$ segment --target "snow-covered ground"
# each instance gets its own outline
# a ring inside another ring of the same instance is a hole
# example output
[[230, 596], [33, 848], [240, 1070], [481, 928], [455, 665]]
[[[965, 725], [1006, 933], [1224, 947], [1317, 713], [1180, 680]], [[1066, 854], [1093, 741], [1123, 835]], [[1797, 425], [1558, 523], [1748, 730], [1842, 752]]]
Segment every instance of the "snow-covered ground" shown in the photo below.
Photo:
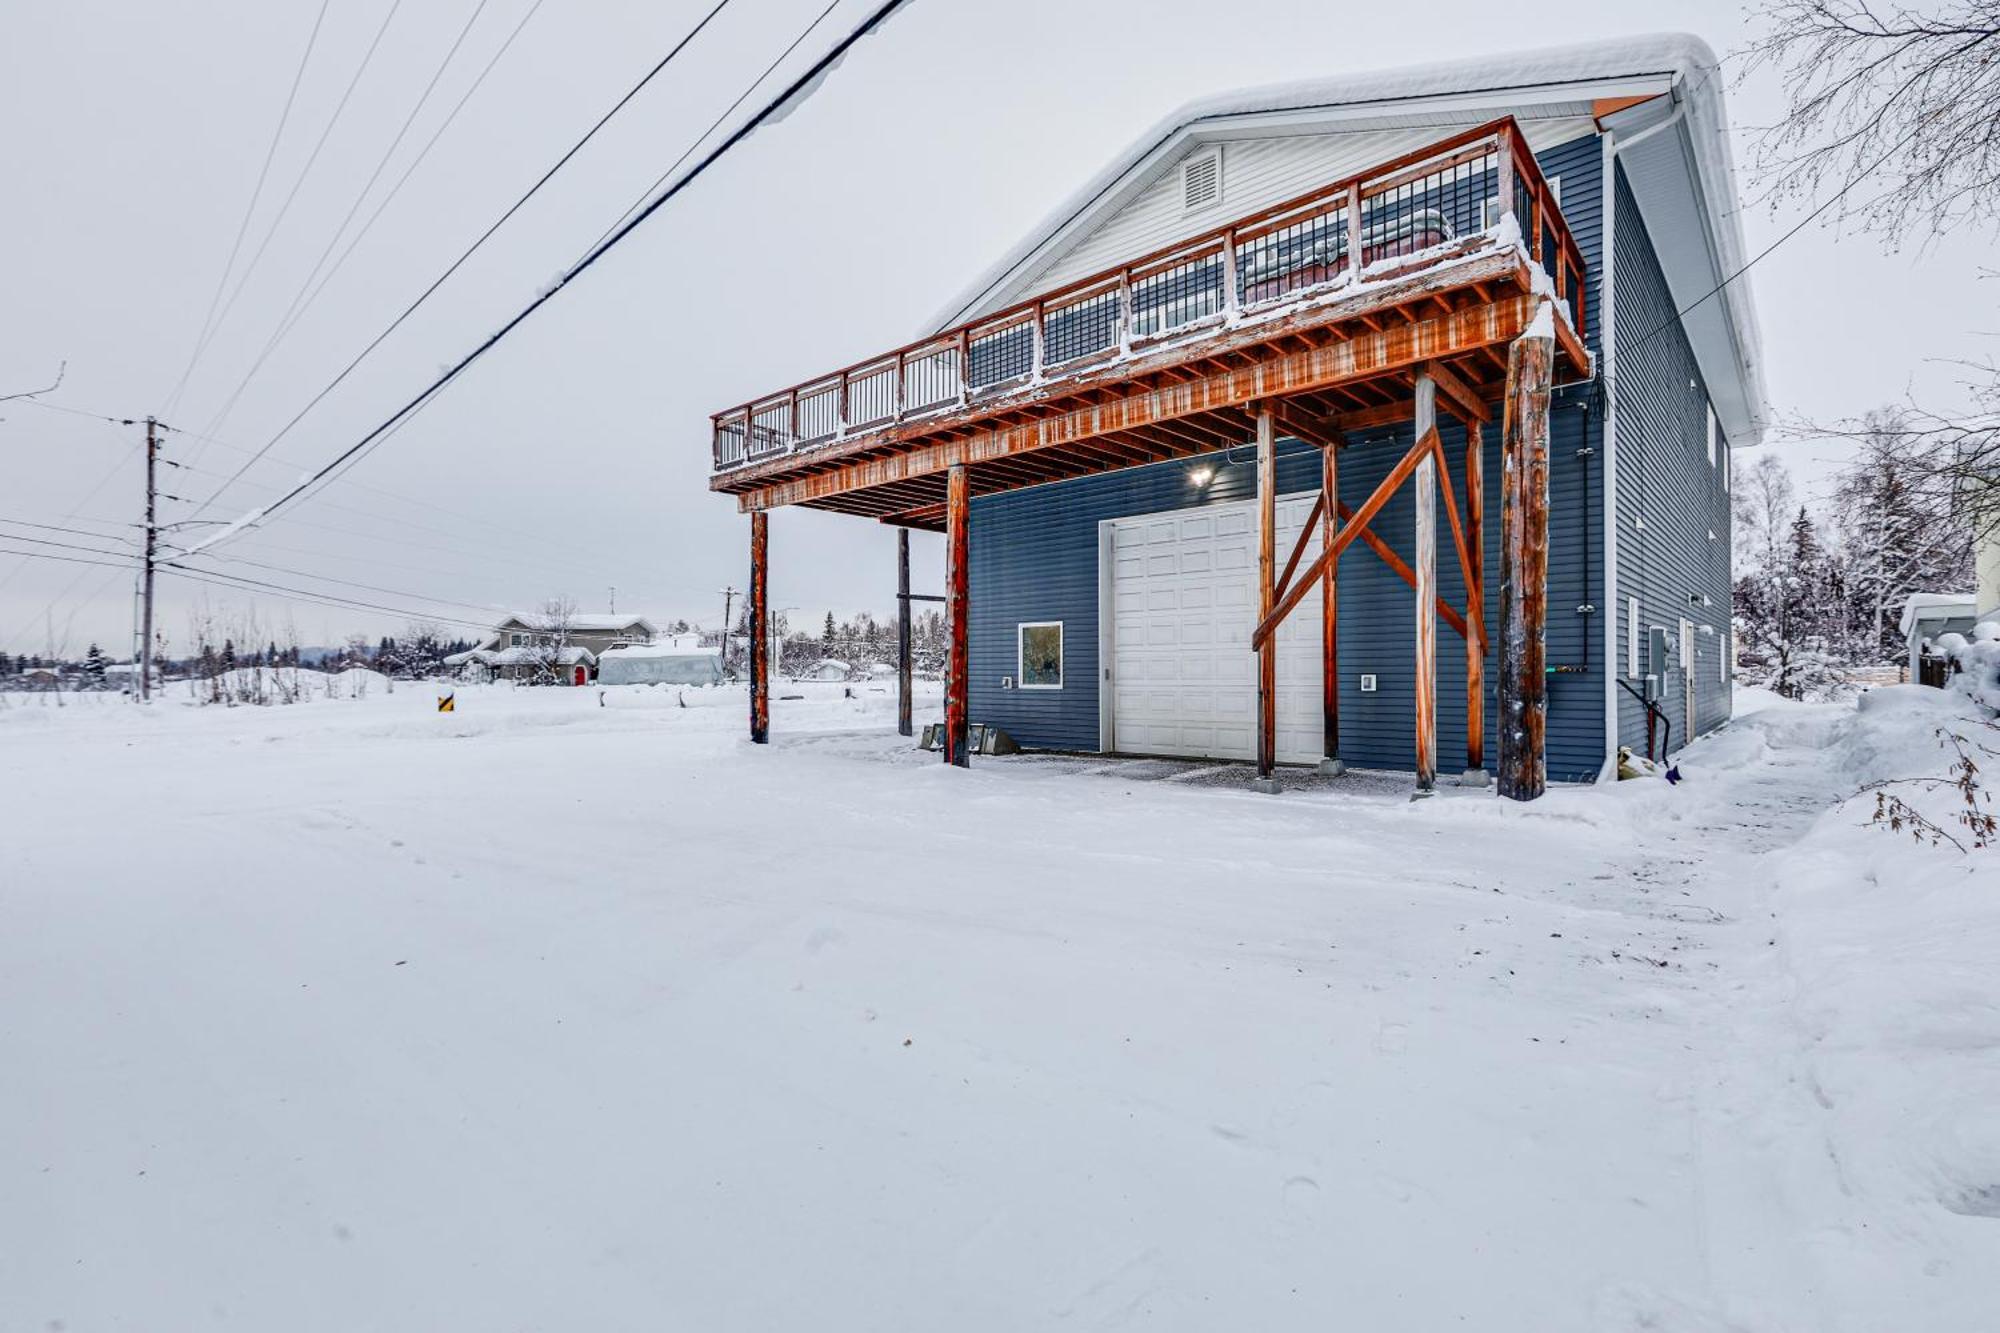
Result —
[[1375, 783], [1262, 797], [1107, 765], [988, 759], [957, 773], [895, 741], [886, 691], [786, 686], [767, 749], [747, 745], [737, 690], [461, 688], [451, 715], [421, 686], [258, 709], [5, 698], [0, 730], [0, 1329], [991, 1329], [1970, 1330], [2000, 1325], [2000, 852], [1957, 855], [1866, 828], [1861, 780], [1943, 767], [1930, 731], [1964, 705], [1911, 688], [1879, 692], [1870, 708], [1763, 703], [1681, 757], [1688, 781], [1564, 790], [1528, 807], [1457, 789], [1416, 805]]

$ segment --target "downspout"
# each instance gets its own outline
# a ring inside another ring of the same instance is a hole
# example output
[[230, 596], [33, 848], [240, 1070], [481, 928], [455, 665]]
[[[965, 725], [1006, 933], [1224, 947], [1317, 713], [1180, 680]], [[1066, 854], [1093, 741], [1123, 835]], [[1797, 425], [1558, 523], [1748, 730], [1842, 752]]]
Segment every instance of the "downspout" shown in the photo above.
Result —
[[1624, 601], [1618, 589], [1619, 459], [1616, 443], [1617, 412], [1615, 387], [1616, 311], [1616, 206], [1617, 154], [1677, 125], [1685, 119], [1687, 107], [1677, 84], [1672, 94], [1677, 102], [1672, 112], [1663, 120], [1626, 138], [1607, 130], [1602, 138], [1602, 252], [1599, 291], [1599, 379], [1604, 391], [1604, 410], [1601, 434], [1603, 455], [1602, 482], [1604, 501], [1602, 512], [1604, 584], [1605, 681], [1604, 692], [1605, 744], [1600, 780], [1616, 780], [1616, 755], [1620, 742], [1620, 662], [1618, 654], [1618, 625]]

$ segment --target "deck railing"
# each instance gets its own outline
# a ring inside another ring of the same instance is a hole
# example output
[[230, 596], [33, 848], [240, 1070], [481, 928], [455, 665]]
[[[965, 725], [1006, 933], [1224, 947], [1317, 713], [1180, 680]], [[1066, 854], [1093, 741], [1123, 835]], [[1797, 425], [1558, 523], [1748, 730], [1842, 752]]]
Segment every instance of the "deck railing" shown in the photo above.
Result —
[[1351, 281], [1354, 256], [1365, 281], [1369, 267], [1498, 228], [1511, 212], [1527, 252], [1546, 271], [1579, 336], [1586, 322], [1583, 257], [1517, 125], [1510, 117], [1463, 132], [1343, 180], [910, 345], [713, 416], [713, 461], [718, 471], [973, 404], [985, 397], [1053, 378], [1276, 307], [1329, 284]]

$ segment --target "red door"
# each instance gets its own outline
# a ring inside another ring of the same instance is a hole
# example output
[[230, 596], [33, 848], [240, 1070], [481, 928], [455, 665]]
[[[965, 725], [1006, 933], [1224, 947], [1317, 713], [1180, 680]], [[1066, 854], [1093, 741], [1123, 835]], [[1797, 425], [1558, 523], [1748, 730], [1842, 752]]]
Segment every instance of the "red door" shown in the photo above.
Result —
[[574, 685], [583, 686], [587, 684], [587, 667], [580, 663], [574, 666]]

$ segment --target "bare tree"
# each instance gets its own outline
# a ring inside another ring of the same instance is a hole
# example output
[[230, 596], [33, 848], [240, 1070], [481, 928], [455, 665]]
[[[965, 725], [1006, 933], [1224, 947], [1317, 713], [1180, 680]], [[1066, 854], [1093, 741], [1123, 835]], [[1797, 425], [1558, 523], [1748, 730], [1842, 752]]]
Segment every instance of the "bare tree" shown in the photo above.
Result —
[[23, 400], [32, 400], [51, 392], [60, 387], [66, 371], [66, 360], [60, 363], [54, 380], [48, 385], [37, 389], [0, 394], [0, 402]]
[[[1887, 235], [1895, 245], [1909, 239], [1926, 240], [1964, 225], [2000, 226], [2000, 0], [1943, 0], [1928, 11], [1907, 5], [1882, 6], [1866, 0], [1773, 0], [1762, 8], [1764, 33], [1749, 46], [1750, 64], [1776, 67], [1790, 104], [1784, 117], [1765, 132], [1755, 161], [1774, 196], [1838, 203], [1837, 215]], [[1871, 188], [1848, 197], [1866, 179]]]
[[[1749, 62], [1777, 68], [1790, 103], [1783, 118], [1765, 131], [1756, 160], [1774, 198], [1814, 200], [1840, 218], [1882, 235], [1891, 248], [1913, 239], [1921, 244], [1962, 226], [2000, 231], [2000, 0], [1942, 0], [1927, 9], [1901, 5], [1887, 8], [1862, 0], [1768, 0], [1761, 11], [1763, 34], [1748, 47]], [[1987, 535], [2000, 536], [2000, 364], [1964, 360], [1964, 409], [1942, 410], [1911, 402], [1891, 427], [1870, 420], [1807, 428], [1817, 436], [1843, 436], [1888, 450], [1950, 493], [1960, 519]]]
[[574, 599], [565, 593], [546, 599], [534, 620], [535, 635], [534, 652], [537, 660], [539, 677], [550, 681], [557, 679], [575, 631], [578, 608]]

